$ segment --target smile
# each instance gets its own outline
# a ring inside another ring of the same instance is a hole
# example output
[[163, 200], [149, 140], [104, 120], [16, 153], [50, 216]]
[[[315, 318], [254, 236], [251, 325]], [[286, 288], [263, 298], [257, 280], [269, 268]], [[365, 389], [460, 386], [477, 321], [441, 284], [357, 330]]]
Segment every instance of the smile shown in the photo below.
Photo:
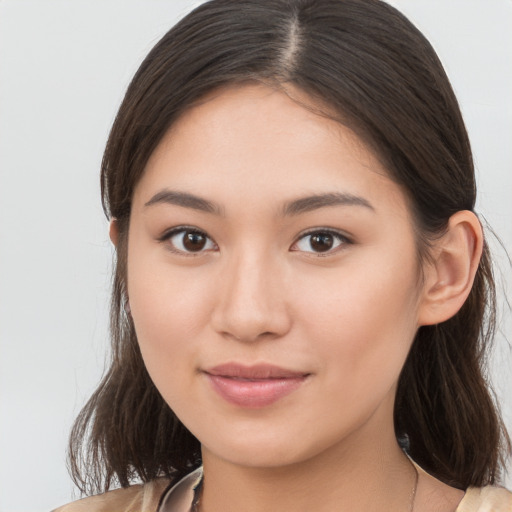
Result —
[[245, 366], [231, 363], [212, 368], [204, 372], [214, 390], [226, 401], [237, 406], [247, 408], [261, 408], [272, 404], [296, 390], [306, 381], [311, 374], [293, 371], [270, 365]]

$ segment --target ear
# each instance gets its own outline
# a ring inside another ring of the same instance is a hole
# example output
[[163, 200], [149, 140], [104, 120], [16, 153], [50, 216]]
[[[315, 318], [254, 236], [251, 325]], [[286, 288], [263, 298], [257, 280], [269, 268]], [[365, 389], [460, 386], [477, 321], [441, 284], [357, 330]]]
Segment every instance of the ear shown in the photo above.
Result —
[[432, 253], [433, 261], [425, 267], [425, 280], [422, 300], [420, 305], [418, 325], [432, 325], [440, 323], [454, 316], [460, 309], [470, 293], [482, 253], [483, 243], [483, 234], [481, 224], [474, 213], [464, 210], [456, 213], [450, 218], [447, 231], [440, 239], [435, 241]]
[[113, 218], [110, 222], [109, 232], [109, 236], [112, 243], [117, 247], [119, 231], [117, 219]]

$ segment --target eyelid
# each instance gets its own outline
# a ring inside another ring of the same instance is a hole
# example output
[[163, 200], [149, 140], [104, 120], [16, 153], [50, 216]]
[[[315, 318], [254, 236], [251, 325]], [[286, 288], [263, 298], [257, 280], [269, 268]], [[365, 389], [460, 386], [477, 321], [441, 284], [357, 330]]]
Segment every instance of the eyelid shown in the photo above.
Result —
[[[344, 233], [336, 229], [324, 227], [315, 227], [302, 232], [296, 239], [291, 246], [290, 251], [297, 252], [301, 252], [314, 255], [316, 257], [324, 257], [336, 254], [346, 246], [354, 243], [351, 237]], [[338, 239], [341, 243], [333, 249], [324, 252], [306, 251], [292, 248], [302, 239], [308, 236], [319, 234], [329, 234]], [[166, 230], [165, 232], [156, 239], [160, 242], [164, 243], [177, 234], [182, 233], [187, 231], [203, 235], [214, 244], [216, 251], [218, 248], [216, 242], [203, 230], [191, 225], [180, 225]], [[169, 250], [177, 254], [189, 257], [195, 257], [211, 251], [211, 249], [194, 252], [184, 251], [170, 245]]]
[[172, 236], [180, 232], [189, 230], [195, 232], [207, 235], [204, 231], [194, 226], [190, 225], [180, 225], [170, 228], [166, 229], [162, 234], [157, 237], [157, 240], [162, 242], [167, 240]]
[[[180, 233], [187, 232], [197, 233], [204, 236], [213, 243], [216, 249], [219, 249], [216, 243], [205, 231], [194, 226], [186, 225], [180, 225], [166, 230], [164, 233], [157, 238], [158, 242], [164, 243], [169, 241], [172, 237]], [[169, 244], [168, 249], [172, 252], [179, 255], [187, 257], [195, 257], [203, 255], [207, 253], [211, 252], [211, 249], [207, 250], [203, 250], [195, 252], [190, 252], [181, 250]]]
[[[301, 252], [319, 257], [325, 257], [336, 254], [342, 250], [348, 245], [352, 245], [354, 242], [352, 238], [343, 232], [336, 229], [330, 228], [317, 227], [309, 229], [299, 235], [290, 248], [291, 251]], [[341, 241], [340, 245], [330, 250], [322, 252], [308, 251], [302, 251], [292, 248], [298, 244], [301, 239], [314, 234], [329, 234]]]

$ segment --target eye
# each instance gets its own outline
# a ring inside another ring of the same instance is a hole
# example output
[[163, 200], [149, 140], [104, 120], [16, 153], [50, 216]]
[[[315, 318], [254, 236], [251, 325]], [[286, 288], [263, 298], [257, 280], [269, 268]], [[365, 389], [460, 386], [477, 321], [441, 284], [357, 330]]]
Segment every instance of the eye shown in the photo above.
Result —
[[292, 246], [291, 250], [320, 254], [321, 253], [337, 252], [336, 249], [351, 242], [347, 237], [335, 231], [329, 230], [317, 230], [305, 234], [300, 237], [296, 243]]
[[180, 253], [199, 253], [214, 250], [217, 248], [216, 243], [203, 232], [195, 228], [179, 227], [180, 228], [175, 228], [165, 234], [159, 241], [168, 242], [171, 246], [172, 251]]

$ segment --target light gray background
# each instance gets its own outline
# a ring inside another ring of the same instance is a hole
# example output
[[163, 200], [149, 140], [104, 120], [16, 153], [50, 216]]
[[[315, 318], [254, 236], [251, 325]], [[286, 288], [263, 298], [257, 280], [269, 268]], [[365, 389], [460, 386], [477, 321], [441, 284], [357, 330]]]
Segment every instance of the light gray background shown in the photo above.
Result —
[[[107, 343], [107, 316], [112, 252], [107, 235], [107, 223], [100, 208], [98, 173], [104, 143], [128, 81], [149, 49], [184, 13], [201, 2], [186, 0], [0, 0], [0, 512], [26, 512], [51, 509], [76, 497], [65, 468], [65, 450], [70, 424], [102, 373]], [[404, 11], [432, 41], [445, 65], [460, 100], [474, 148], [480, 191], [479, 208], [512, 254], [512, 1], [506, 0], [397, 0], [392, 2]], [[492, 372], [508, 425], [512, 428], [511, 356], [509, 346], [501, 332]], [[511, 273], [503, 251], [498, 254], [502, 274], [510, 297]], [[503, 320], [502, 330], [511, 341], [510, 315]]]

